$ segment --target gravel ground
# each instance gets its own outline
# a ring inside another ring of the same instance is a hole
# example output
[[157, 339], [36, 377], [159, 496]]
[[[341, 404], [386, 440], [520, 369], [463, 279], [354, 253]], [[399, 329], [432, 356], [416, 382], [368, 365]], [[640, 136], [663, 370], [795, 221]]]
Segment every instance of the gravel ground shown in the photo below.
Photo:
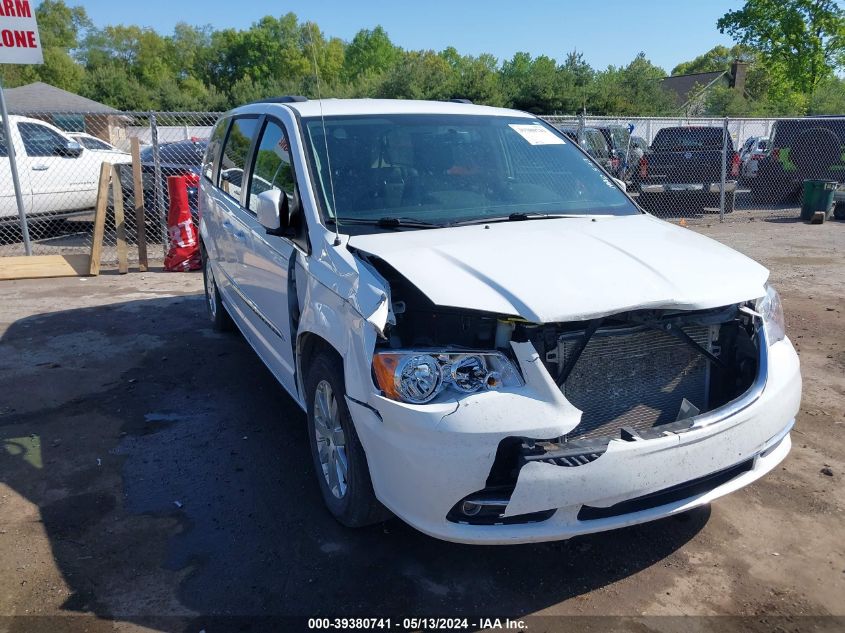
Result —
[[[275, 630], [283, 621], [227, 620], [218, 616], [508, 616], [625, 616], [621, 619], [535, 617], [527, 621], [527, 630], [843, 630], [845, 617], [845, 490], [842, 485], [845, 463], [845, 222], [811, 226], [792, 221], [758, 220], [694, 227], [767, 264], [784, 300], [789, 334], [801, 354], [805, 396], [793, 436], [794, 448], [782, 467], [757, 483], [708, 507], [677, 518], [559, 543], [503, 547], [472, 547], [433, 541], [396, 520], [356, 532], [341, 527], [324, 511], [311, 469], [303, 416], [239, 336], [214, 334], [206, 325], [199, 274], [105, 274], [97, 278], [4, 282], [0, 292], [0, 631]], [[671, 615], [743, 617], [678, 619]]]

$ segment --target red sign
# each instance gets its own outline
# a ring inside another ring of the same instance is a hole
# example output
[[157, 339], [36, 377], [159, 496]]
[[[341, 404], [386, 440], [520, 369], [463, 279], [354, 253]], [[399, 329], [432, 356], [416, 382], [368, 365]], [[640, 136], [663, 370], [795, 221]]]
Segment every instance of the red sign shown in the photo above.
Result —
[[0, 0], [0, 63], [23, 64], [43, 64], [43, 57], [35, 15], [29, 0]]

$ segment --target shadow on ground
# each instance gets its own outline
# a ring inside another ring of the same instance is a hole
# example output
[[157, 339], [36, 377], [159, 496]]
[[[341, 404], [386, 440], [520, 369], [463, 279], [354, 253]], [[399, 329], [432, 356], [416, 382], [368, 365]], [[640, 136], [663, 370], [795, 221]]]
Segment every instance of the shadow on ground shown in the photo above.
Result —
[[38, 507], [55, 562], [71, 593], [61, 606], [65, 612], [94, 612], [97, 616], [151, 624], [156, 616], [172, 614], [178, 618], [159, 628], [200, 630], [209, 616], [345, 615], [484, 615], [517, 616], [528, 614], [621, 579], [660, 561], [698, 533], [710, 516], [707, 509], [655, 523], [559, 543], [500, 547], [461, 546], [430, 539], [395, 519], [367, 529], [351, 530], [339, 526], [322, 506], [309, 458], [303, 415], [239, 335], [217, 335], [206, 328], [203, 300], [190, 296], [146, 300], [50, 314], [18, 321], [4, 334], [0, 348], [0, 380], [6, 393], [0, 412], [0, 480]]

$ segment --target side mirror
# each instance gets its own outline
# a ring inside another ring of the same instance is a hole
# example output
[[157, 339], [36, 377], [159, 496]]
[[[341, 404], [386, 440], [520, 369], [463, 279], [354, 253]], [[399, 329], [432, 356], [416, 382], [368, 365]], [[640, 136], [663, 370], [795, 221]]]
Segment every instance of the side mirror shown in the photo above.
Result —
[[268, 233], [274, 235], [284, 235], [287, 230], [296, 226], [300, 209], [298, 199], [295, 195], [276, 189], [272, 189], [258, 194], [257, 218], [260, 224], [266, 228]]
[[282, 196], [282, 192], [277, 189], [272, 189], [258, 194], [257, 217], [260, 224], [266, 228], [268, 232], [273, 231], [277, 231], [281, 228], [280, 205]]
[[54, 148], [54, 155], [66, 157], [77, 157], [82, 154], [83, 148], [78, 142], [70, 140]]

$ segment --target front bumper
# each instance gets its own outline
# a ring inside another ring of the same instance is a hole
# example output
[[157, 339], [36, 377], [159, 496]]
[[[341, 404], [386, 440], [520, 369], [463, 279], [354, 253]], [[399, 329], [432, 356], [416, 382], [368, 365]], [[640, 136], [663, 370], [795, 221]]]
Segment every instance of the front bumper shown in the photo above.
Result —
[[[639, 188], [641, 193], [684, 193], [707, 192], [713, 194], [717, 194], [721, 192], [721, 183], [673, 183], [651, 184], [642, 183]], [[736, 191], [737, 185], [736, 181], [731, 180], [725, 182], [725, 191], [729, 193]]]
[[[798, 358], [788, 338], [768, 348], [768, 379], [759, 397], [748, 406], [720, 417], [717, 410], [708, 415], [708, 425], [647, 440], [633, 441], [611, 440], [606, 451], [596, 460], [574, 468], [545, 463], [528, 463], [520, 470], [515, 489], [505, 510], [505, 517], [555, 510], [553, 516], [540, 522], [484, 525], [451, 522], [445, 517], [459, 500], [484, 488], [500, 441], [506, 437], [553, 438], [569, 432], [580, 419], [580, 412], [564, 399], [540, 363], [520, 357], [527, 387], [517, 391], [480, 393], [455, 401], [419, 406], [407, 405], [372, 394], [369, 403], [347, 400], [366, 453], [377, 497], [398, 516], [424, 533], [447, 540], [466, 543], [516, 543], [554, 540], [641, 523], [689, 510], [740, 488], [769, 472], [788, 455], [791, 444], [789, 434], [800, 403], [801, 383]], [[608, 508], [743, 464], [748, 464], [737, 475], [706, 490], [656, 506], [587, 520], [577, 518], [583, 507]]]

